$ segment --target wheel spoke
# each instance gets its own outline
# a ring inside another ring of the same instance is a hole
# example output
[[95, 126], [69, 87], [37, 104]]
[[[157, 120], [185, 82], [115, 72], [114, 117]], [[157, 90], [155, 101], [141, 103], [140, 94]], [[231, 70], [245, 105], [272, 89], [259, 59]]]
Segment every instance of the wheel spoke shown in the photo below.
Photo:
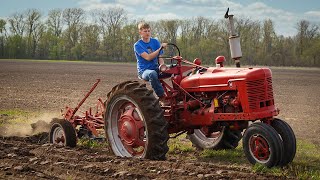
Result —
[[[144, 129], [144, 122], [139, 120], [138, 122], [136, 119], [135, 123], [137, 130], [143, 129], [142, 128]], [[136, 131], [138, 132], [140, 131], [138, 131]]]
[[138, 147], [142, 146], [143, 148], [145, 145], [145, 141], [142, 139], [138, 139], [135, 141], [135, 145]]
[[251, 141], [251, 145], [250, 146], [251, 150], [256, 158], [259, 158], [259, 149], [260, 147], [259, 142], [257, 137], [252, 137]]

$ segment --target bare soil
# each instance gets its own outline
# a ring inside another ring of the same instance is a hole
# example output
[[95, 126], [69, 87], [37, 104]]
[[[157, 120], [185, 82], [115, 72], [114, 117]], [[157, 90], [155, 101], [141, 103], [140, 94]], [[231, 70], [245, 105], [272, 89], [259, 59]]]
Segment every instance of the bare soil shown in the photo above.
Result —
[[[15, 135], [24, 135], [20, 127], [0, 127], [0, 179], [112, 179], [116, 178], [123, 179], [196, 179], [202, 178], [207, 179], [268, 179], [281, 178], [265, 174], [252, 173], [250, 164], [240, 166], [229, 164], [224, 162], [210, 161], [199, 158], [198, 152], [191, 152], [174, 155], [168, 154], [166, 161], [152, 161], [148, 160], [119, 158], [113, 156], [108, 148], [88, 148], [81, 146], [72, 149], [56, 147], [47, 143], [47, 133], [42, 133], [30, 136], [19, 137]], [[0, 110], [6, 110], [17, 109], [25, 111], [33, 111], [40, 114], [39, 116], [45, 119], [59, 117], [61, 109], [68, 105], [74, 108], [84, 96], [98, 77], [102, 81], [83, 106], [83, 110], [95, 106], [98, 98], [104, 99], [113, 86], [126, 80], [137, 80], [135, 64], [127, 64], [71, 62], [25, 61], [0, 60]], [[280, 117], [291, 125], [298, 139], [302, 139], [320, 145], [319, 113], [320, 109], [320, 69], [310, 68], [271, 68], [273, 72], [273, 85], [276, 103], [280, 110]], [[1, 113], [0, 118], [0, 125], [11, 120], [10, 115]]]

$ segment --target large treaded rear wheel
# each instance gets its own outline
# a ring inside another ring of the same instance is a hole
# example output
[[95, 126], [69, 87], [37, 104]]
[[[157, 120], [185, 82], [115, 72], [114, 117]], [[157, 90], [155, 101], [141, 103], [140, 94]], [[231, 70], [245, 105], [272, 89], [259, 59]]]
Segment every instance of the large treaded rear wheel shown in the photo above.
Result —
[[126, 81], [112, 88], [112, 90], [108, 93], [106, 102], [105, 103], [106, 107], [105, 118], [105, 127], [106, 134], [109, 144], [115, 155], [122, 157], [134, 157], [158, 160], [164, 160], [168, 149], [167, 143], [169, 136], [167, 130], [167, 123], [164, 118], [163, 110], [159, 107], [159, 101], [154, 96], [152, 90], [148, 90], [145, 84], [141, 84], [136, 81]]

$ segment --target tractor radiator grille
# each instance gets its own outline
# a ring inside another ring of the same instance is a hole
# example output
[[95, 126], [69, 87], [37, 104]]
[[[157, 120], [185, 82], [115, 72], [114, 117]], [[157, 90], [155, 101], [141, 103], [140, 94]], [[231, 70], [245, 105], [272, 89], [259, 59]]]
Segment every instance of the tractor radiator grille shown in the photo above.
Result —
[[271, 77], [267, 77], [269, 78], [256, 80], [246, 82], [248, 99], [249, 107], [251, 109], [256, 109], [261, 108], [275, 104], [274, 103], [273, 96], [272, 79]]

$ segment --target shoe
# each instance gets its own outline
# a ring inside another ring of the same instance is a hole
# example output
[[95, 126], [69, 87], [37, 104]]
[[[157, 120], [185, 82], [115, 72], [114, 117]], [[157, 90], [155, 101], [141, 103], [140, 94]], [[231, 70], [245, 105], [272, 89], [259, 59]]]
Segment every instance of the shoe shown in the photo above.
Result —
[[160, 98], [159, 96], [159, 100], [160, 106], [170, 106], [170, 101], [166, 99], [166, 97], [165, 96], [161, 96]]

